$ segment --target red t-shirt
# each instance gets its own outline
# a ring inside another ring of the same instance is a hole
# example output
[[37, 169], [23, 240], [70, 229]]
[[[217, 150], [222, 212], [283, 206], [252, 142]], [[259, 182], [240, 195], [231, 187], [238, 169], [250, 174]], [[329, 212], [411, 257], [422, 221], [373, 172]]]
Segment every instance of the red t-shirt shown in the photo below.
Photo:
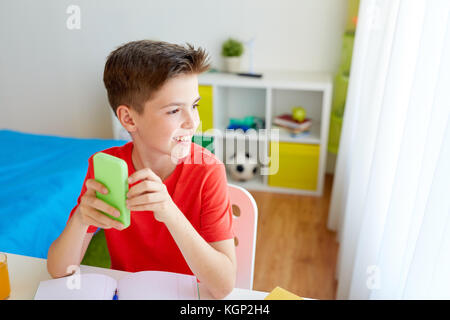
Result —
[[[213, 154], [195, 143], [191, 143], [191, 154], [179, 161], [173, 173], [163, 181], [173, 201], [205, 241], [212, 242], [233, 238], [231, 205], [228, 192], [227, 182], [224, 164]], [[127, 229], [120, 231], [113, 228], [104, 230], [111, 259], [111, 268], [132, 272], [151, 270], [166, 271], [193, 275], [182, 254], [164, 223], [159, 222], [155, 219], [152, 211], [131, 211], [131, 224]], [[102, 152], [121, 158], [127, 162], [129, 176], [136, 171], [132, 162], [133, 143], [129, 142], [123, 146], [107, 149]], [[76, 206], [72, 209], [69, 219], [75, 212], [86, 189], [85, 183], [87, 179], [94, 179], [92, 155], [89, 159], [88, 171]], [[98, 229], [91, 225], [87, 230], [90, 234]]]

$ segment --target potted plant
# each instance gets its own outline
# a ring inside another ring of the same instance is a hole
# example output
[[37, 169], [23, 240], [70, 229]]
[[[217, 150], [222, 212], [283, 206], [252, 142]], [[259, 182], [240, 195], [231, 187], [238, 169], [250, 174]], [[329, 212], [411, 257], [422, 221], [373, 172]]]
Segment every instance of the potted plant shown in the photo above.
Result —
[[224, 57], [226, 66], [226, 71], [235, 73], [240, 72], [241, 59], [242, 53], [243, 55], [244, 48], [243, 44], [239, 41], [230, 37], [229, 39], [224, 42], [222, 46], [222, 56]]

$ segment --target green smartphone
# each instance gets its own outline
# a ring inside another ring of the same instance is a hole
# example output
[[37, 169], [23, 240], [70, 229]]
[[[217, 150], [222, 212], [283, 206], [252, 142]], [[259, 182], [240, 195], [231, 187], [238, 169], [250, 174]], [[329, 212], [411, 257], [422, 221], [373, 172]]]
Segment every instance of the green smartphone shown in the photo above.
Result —
[[120, 222], [127, 228], [130, 224], [130, 211], [126, 205], [126, 196], [129, 188], [128, 183], [128, 168], [127, 164], [124, 160], [102, 152], [95, 154], [93, 158], [94, 172], [95, 180], [103, 184], [108, 190], [108, 194], [102, 194], [97, 191], [95, 196], [120, 211], [120, 217], [115, 217], [101, 211], [99, 211], [112, 219]]

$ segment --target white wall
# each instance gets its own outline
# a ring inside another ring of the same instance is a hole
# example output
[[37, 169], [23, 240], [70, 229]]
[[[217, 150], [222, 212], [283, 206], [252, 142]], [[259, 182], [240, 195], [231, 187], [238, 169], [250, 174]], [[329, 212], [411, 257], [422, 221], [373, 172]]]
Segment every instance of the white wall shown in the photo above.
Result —
[[[229, 36], [244, 40], [253, 35], [257, 36], [255, 47], [255, 71], [276, 70], [335, 71], [340, 57], [341, 37], [345, 28], [346, 0], [226, 0], [175, 0], [155, 1], [133, 0], [124, 1], [98, 0], [71, 1], [63, 0], [1, 0], [0, 8], [0, 127], [28, 132], [69, 136], [111, 138], [112, 133], [106, 93], [102, 80], [103, 70], [106, 57], [114, 48], [126, 42], [145, 38], [162, 40], [182, 44], [186, 42], [206, 48], [212, 56], [213, 67], [222, 68], [222, 61], [220, 56], [221, 44]], [[65, 25], [69, 16], [66, 12], [69, 5], [78, 5], [81, 10], [81, 29], [69, 30]], [[244, 68], [248, 66], [245, 54]]]

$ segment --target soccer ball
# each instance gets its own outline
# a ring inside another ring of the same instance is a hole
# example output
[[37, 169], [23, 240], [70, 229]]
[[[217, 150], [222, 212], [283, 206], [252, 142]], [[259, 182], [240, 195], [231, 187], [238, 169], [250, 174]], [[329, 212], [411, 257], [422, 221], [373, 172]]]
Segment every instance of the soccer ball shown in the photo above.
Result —
[[245, 154], [235, 154], [228, 159], [226, 166], [230, 174], [232, 179], [238, 181], [242, 182], [247, 181], [255, 177], [258, 170], [258, 164], [256, 158], [252, 157], [247, 151]]

